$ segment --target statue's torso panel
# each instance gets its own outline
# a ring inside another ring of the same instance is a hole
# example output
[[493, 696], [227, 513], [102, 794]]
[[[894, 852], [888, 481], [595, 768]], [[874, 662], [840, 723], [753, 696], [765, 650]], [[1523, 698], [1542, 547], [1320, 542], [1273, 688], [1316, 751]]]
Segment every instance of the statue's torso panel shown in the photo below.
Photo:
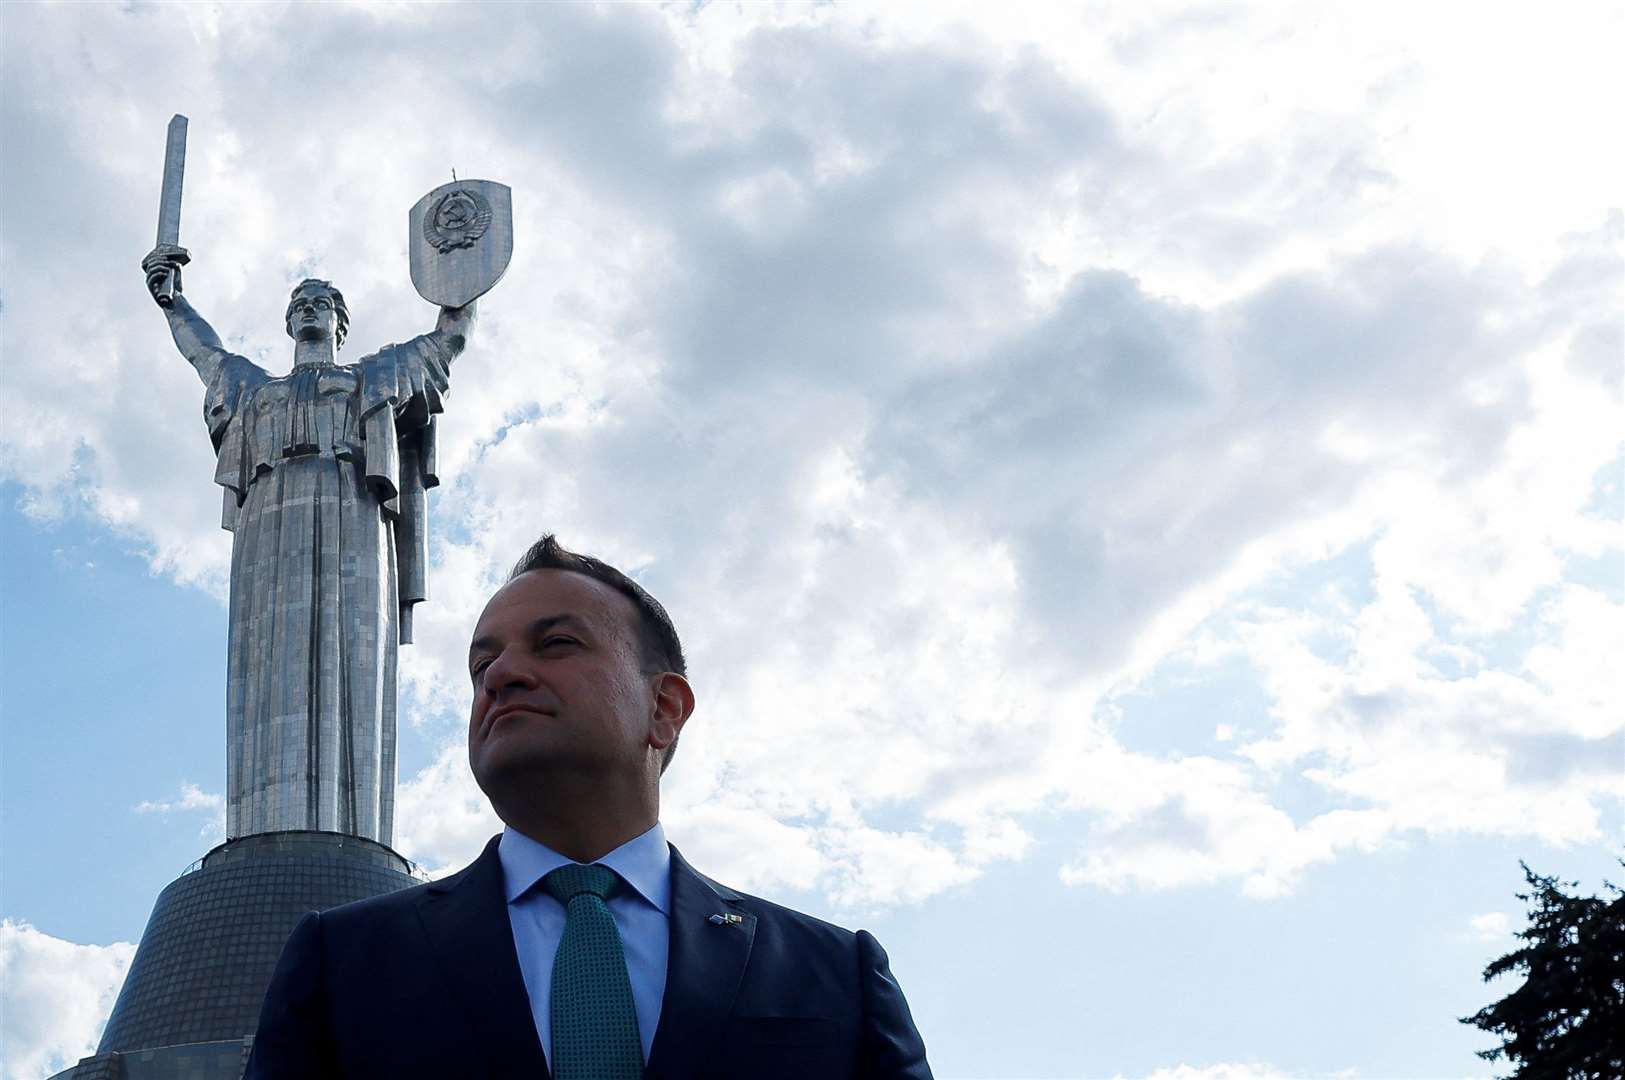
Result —
[[247, 413], [249, 440], [254, 449], [257, 469], [273, 468], [279, 459], [314, 454], [347, 459], [360, 459], [361, 434], [356, 405], [360, 381], [357, 365], [298, 368], [286, 376], [275, 377], [254, 389]]

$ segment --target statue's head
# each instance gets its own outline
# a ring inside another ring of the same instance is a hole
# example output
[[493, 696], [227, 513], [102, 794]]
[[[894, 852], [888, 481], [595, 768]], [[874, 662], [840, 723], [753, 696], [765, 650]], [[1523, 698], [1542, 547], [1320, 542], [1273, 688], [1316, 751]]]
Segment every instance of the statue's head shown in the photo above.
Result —
[[285, 315], [285, 325], [288, 335], [297, 341], [329, 338], [333, 340], [335, 348], [342, 348], [348, 330], [349, 316], [343, 296], [330, 282], [318, 279], [306, 279], [293, 289]]

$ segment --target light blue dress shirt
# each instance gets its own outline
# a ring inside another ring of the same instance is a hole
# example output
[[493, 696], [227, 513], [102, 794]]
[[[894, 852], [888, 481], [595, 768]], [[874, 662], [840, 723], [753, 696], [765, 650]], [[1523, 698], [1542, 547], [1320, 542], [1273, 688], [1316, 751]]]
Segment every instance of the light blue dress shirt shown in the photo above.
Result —
[[[607, 902], [623, 945], [645, 1063], [649, 1056], [662, 1005], [668, 962], [671, 895], [670, 851], [659, 823], [595, 862], [613, 870], [631, 887], [618, 890]], [[547, 873], [574, 861], [519, 832], [506, 827], [499, 843], [499, 857], [504, 877], [510, 923], [536, 1029], [550, 1066], [552, 1061], [550, 1010], [552, 968], [567, 918], [564, 906], [538, 885]]]

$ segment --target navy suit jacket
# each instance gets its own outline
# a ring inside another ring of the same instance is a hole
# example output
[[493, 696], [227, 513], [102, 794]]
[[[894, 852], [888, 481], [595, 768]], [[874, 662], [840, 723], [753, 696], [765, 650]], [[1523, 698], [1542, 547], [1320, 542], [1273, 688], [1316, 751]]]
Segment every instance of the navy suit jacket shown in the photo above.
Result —
[[[549, 1078], [513, 942], [495, 837], [472, 865], [444, 880], [305, 916], [285, 946], [268, 990], [245, 1080], [321, 1080], [325, 1078]], [[673, 847], [669, 961], [662, 1011], [645, 1073], [646, 1080], [931, 1080], [924, 1047], [883, 949], [867, 931], [852, 932], [727, 888], [699, 875]], [[739, 923], [712, 923], [713, 914], [737, 914]]]

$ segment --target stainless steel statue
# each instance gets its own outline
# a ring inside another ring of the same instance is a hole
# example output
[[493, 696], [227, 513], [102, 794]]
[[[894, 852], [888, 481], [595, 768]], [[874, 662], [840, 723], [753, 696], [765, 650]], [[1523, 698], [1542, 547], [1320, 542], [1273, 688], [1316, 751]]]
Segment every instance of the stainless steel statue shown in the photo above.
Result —
[[391, 843], [396, 775], [396, 681], [398, 644], [411, 643], [413, 605], [427, 598], [427, 489], [436, 485], [435, 436], [455, 359], [465, 349], [474, 324], [473, 298], [489, 289], [505, 268], [513, 239], [507, 187], [471, 180], [435, 191], [443, 212], [425, 228], [415, 206], [413, 245], [440, 243], [463, 258], [461, 272], [442, 275], [463, 292], [457, 306], [442, 306], [433, 331], [344, 364], [335, 363], [350, 322], [344, 297], [330, 282], [308, 278], [293, 289], [283, 320], [294, 345], [293, 370], [278, 377], [230, 350], [181, 293], [181, 268], [191, 257], [177, 242], [186, 121], [171, 125], [157, 247], [142, 261], [149, 291], [166, 315], [175, 344], [205, 384], [204, 419], [217, 454], [216, 483], [223, 488], [222, 526], [233, 533], [227, 681], [227, 834], [233, 836], [289, 829], [331, 830]]

